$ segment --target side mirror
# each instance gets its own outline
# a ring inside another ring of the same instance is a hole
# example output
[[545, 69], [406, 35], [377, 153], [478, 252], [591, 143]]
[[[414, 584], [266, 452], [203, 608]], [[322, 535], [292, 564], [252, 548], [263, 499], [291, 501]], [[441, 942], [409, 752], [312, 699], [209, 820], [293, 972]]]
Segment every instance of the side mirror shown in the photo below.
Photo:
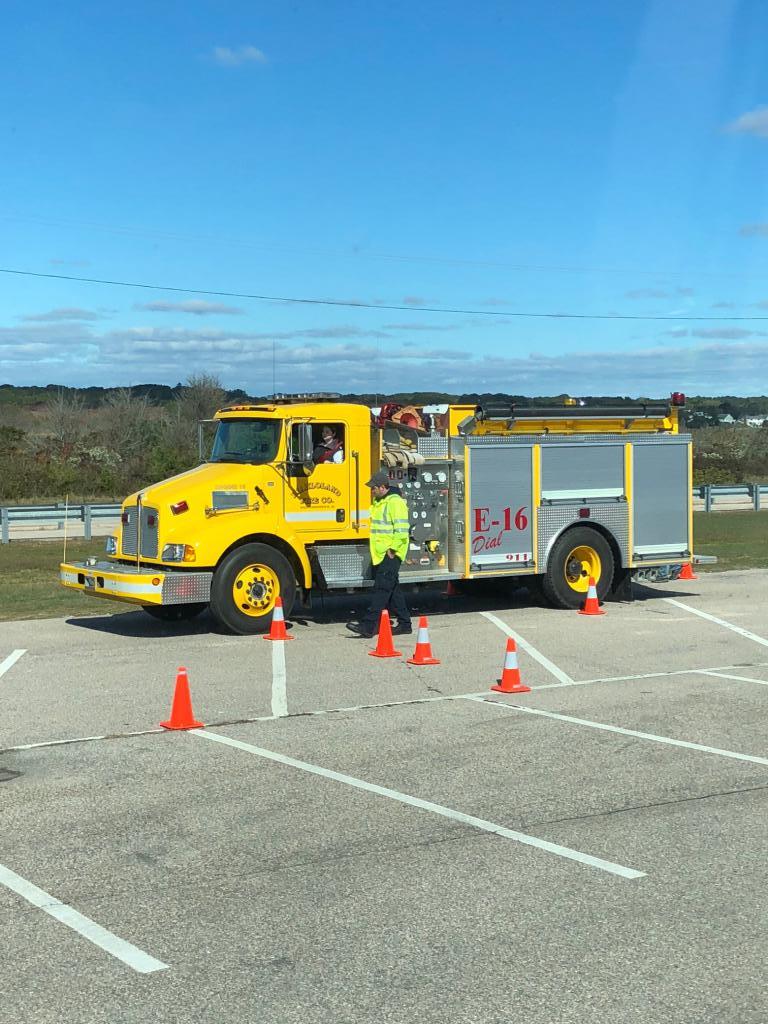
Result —
[[312, 435], [312, 426], [308, 423], [297, 423], [293, 425], [290, 458], [292, 463], [301, 465], [305, 472], [310, 473], [314, 467], [314, 461], [313, 457], [314, 449]]
[[212, 434], [210, 424], [217, 425], [219, 421], [212, 419], [202, 419], [198, 421], [198, 455], [199, 463], [204, 463], [210, 453]]

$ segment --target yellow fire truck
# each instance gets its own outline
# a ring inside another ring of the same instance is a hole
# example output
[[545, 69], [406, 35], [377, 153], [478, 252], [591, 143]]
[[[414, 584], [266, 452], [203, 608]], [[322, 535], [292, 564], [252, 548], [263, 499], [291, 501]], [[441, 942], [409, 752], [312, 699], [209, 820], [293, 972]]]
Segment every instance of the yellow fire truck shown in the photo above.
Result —
[[216, 432], [208, 459], [192, 470], [145, 488], [124, 500], [119, 534], [107, 540], [108, 561], [62, 562], [60, 583], [88, 595], [140, 605], [156, 619], [190, 619], [207, 607], [221, 627], [241, 635], [267, 631], [278, 594], [288, 616], [299, 592], [372, 586], [368, 541], [371, 496], [365, 482], [383, 466], [408, 502], [411, 519], [410, 548], [401, 571], [402, 582], [418, 583], [498, 577], [532, 577], [554, 607], [578, 608], [593, 576], [600, 599], [631, 596], [631, 578], [674, 579], [692, 558], [691, 439], [678, 428], [684, 396], [676, 392], [668, 401], [593, 407], [569, 401], [561, 407], [526, 408], [507, 403], [403, 409], [391, 405], [375, 416], [368, 407], [301, 396], [227, 407], [215, 414]]

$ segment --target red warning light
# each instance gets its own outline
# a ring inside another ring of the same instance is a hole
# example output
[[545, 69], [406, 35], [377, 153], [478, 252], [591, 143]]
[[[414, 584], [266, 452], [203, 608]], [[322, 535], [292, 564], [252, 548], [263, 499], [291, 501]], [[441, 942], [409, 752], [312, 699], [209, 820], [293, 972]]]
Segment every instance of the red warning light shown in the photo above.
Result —
[[685, 406], [686, 402], [686, 397], [684, 393], [678, 392], [674, 392], [671, 396], [671, 401], [673, 406], [680, 407]]

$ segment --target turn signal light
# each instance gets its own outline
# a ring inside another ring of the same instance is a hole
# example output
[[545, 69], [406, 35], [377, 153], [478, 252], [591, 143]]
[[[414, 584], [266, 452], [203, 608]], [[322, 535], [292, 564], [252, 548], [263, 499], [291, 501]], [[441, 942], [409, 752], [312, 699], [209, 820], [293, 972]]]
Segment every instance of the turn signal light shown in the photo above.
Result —
[[579, 518], [590, 518], [591, 514], [591, 509], [588, 507], [581, 507], [578, 511]]
[[177, 515], [187, 511], [189, 507], [187, 501], [183, 500], [169, 506], [173, 515]]

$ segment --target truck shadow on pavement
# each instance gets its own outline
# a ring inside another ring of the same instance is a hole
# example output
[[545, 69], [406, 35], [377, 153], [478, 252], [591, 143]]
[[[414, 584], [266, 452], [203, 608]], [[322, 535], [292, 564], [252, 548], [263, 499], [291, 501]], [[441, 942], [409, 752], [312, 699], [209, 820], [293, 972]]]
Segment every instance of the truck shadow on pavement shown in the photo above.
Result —
[[[506, 612], [529, 607], [543, 607], [553, 613], [558, 613], [544, 602], [535, 587], [530, 589], [522, 585], [511, 586], [508, 580], [489, 580], [462, 587], [462, 591], [453, 596], [446, 596], [444, 588], [429, 585], [405, 588], [407, 600], [414, 619], [422, 615], [440, 618], [445, 616], [485, 612]], [[67, 625], [102, 633], [147, 640], [208, 635], [231, 635], [218, 626], [207, 611], [193, 620], [165, 623], [153, 619], [139, 609], [114, 614], [76, 617], [68, 617]], [[352, 594], [331, 592], [315, 597], [312, 607], [297, 605], [286, 626], [297, 635], [305, 629], [323, 625], [342, 625], [352, 619], [358, 619], [365, 613], [369, 598], [365, 591]], [[637, 583], [633, 589], [634, 603], [656, 602], [667, 597], [688, 599], [699, 595], [695, 592], [682, 592], [666, 587], [657, 589]]]
[[206, 611], [195, 619], [187, 622], [181, 621], [164, 623], [151, 618], [140, 610], [132, 610], [128, 612], [67, 618], [66, 625], [103, 633], [149, 640], [176, 637], [207, 635], [218, 632], [218, 627]]

